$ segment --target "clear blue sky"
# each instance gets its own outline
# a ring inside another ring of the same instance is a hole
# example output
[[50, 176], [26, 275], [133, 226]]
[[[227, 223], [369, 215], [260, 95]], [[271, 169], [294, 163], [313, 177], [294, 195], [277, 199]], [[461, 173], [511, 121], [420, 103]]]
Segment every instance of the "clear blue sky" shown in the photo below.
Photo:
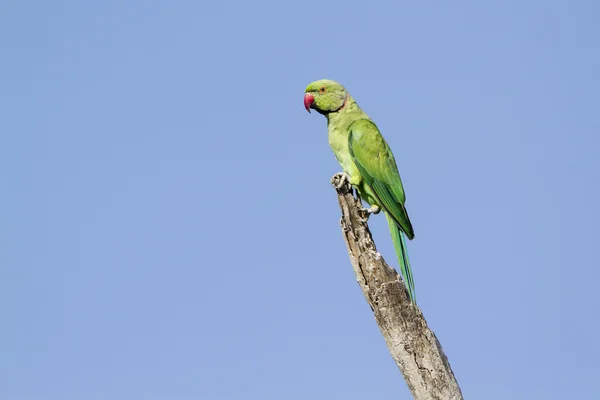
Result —
[[[342, 82], [379, 126], [395, 152], [408, 196], [407, 205], [417, 236], [409, 245], [419, 303], [445, 350], [467, 399], [598, 399], [600, 317], [598, 235], [600, 192], [600, 34], [598, 1], [412, 2], [365, 2], [46, 1], [7, 0], [0, 7], [0, 141], [2, 200], [0, 239], [0, 398], [9, 400], [200, 399], [410, 399], [409, 392], [387, 349], [352, 272], [338, 225], [339, 209], [329, 179], [339, 168], [327, 144], [325, 118], [302, 109], [303, 90], [310, 81], [326, 77]], [[396, 264], [383, 216], [371, 222], [381, 253]]]

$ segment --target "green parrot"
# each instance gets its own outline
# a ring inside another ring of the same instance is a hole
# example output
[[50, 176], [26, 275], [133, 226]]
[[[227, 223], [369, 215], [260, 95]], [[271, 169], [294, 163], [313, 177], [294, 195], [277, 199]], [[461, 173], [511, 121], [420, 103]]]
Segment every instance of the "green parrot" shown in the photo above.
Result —
[[367, 214], [376, 214], [383, 210], [386, 216], [403, 278], [411, 300], [415, 305], [415, 291], [411, 268], [407, 252], [406, 237], [412, 241], [414, 233], [405, 205], [405, 194], [394, 156], [389, 146], [375, 124], [356, 102], [344, 87], [335, 81], [325, 79], [310, 83], [305, 91], [304, 106], [309, 113], [312, 108], [326, 117], [328, 125], [328, 141], [350, 184], [357, 189], [360, 198], [366, 201], [371, 206], [366, 210]]

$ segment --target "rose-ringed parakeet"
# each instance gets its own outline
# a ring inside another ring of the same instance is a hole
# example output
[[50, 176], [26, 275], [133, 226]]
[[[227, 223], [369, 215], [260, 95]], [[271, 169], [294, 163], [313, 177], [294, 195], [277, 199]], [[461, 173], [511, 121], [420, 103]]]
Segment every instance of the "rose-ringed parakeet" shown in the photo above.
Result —
[[407, 249], [405, 237], [412, 240], [415, 234], [404, 204], [406, 199], [404, 190], [394, 157], [390, 148], [373, 121], [363, 112], [349, 93], [342, 85], [331, 80], [319, 80], [309, 84], [305, 91], [304, 104], [307, 111], [313, 109], [326, 117], [328, 125], [328, 141], [349, 182], [357, 189], [359, 196], [371, 206], [366, 212], [377, 214], [381, 209], [385, 213], [398, 259], [402, 276], [412, 302], [415, 303], [414, 284]]

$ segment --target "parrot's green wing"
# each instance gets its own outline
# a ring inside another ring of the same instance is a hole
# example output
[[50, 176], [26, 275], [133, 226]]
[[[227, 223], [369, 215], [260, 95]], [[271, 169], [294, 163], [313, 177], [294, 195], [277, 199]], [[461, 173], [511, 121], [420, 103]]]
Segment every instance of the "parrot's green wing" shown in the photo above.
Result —
[[404, 206], [405, 198], [404, 190], [394, 157], [388, 145], [374, 123], [367, 119], [360, 119], [350, 125], [348, 141], [349, 151], [353, 160], [361, 175], [362, 180], [370, 187], [376, 196], [380, 206], [396, 223], [401, 231], [410, 239], [414, 239], [414, 232], [406, 210]]
[[361, 176], [363, 183], [368, 186], [386, 215], [395, 250], [397, 255], [401, 272], [411, 301], [416, 305], [414, 282], [404, 236], [414, 239], [414, 232], [404, 204], [405, 200], [405, 194], [393, 154], [375, 124], [367, 119], [360, 119], [350, 124], [348, 143], [350, 154]]

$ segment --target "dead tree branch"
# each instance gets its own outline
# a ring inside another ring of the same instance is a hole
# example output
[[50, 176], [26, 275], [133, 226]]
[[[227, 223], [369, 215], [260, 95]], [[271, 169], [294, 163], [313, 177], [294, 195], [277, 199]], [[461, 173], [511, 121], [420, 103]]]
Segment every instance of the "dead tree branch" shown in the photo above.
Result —
[[341, 174], [336, 174], [332, 179], [332, 185], [336, 188], [339, 204], [342, 212], [341, 225], [351, 262], [359, 284], [367, 301], [373, 310], [375, 318], [392, 356], [403, 375], [415, 400], [454, 400], [463, 399], [460, 389], [441, 346], [434, 333], [429, 328], [420, 310], [411, 303], [406, 289], [398, 273], [388, 265], [377, 251], [360, 203], [354, 196], [351, 186], [341, 179]]

